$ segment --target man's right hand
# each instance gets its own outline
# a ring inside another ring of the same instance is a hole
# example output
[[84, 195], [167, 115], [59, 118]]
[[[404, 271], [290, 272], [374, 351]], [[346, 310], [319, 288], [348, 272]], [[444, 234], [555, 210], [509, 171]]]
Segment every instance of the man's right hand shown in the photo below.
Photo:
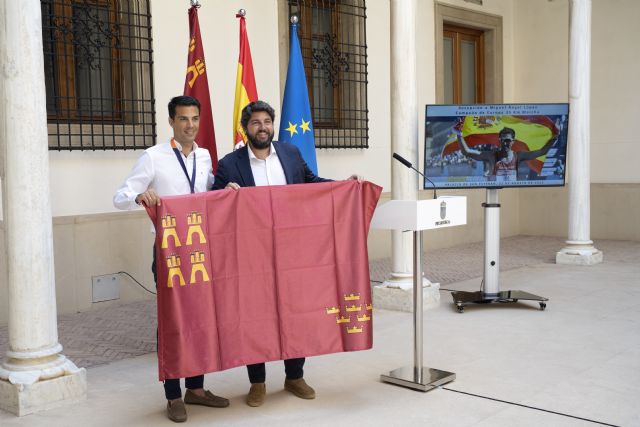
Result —
[[226, 188], [235, 190], [239, 190], [241, 188], [237, 183], [233, 182], [229, 182], [225, 187]]
[[147, 206], [157, 205], [160, 206], [161, 204], [160, 198], [157, 194], [154, 189], [150, 189], [136, 196], [135, 202], [138, 204], [142, 204], [143, 203]]

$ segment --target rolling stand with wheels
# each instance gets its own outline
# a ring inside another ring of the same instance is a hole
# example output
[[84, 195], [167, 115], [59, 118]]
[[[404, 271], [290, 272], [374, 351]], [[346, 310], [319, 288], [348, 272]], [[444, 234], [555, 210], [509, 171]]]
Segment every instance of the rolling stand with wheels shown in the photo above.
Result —
[[485, 210], [485, 242], [483, 286], [481, 290], [475, 292], [455, 291], [451, 293], [458, 312], [463, 313], [465, 305], [471, 304], [512, 303], [521, 300], [538, 301], [541, 310], [545, 309], [548, 298], [542, 297], [519, 290], [499, 291], [499, 257], [500, 235], [500, 205], [498, 201], [498, 189], [492, 188], [487, 190], [487, 202], [482, 204]]

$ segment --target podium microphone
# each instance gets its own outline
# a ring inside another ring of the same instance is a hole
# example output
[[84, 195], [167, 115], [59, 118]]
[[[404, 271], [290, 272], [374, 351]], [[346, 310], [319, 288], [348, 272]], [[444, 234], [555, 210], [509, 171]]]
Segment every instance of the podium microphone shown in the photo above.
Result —
[[434, 192], [433, 197], [435, 199], [437, 198], [436, 193], [436, 187], [434, 183], [427, 177], [421, 172], [417, 169], [413, 167], [411, 162], [410, 162], [406, 159], [398, 154], [394, 152], [393, 154], [393, 158], [397, 160], [408, 168], [412, 169], [413, 170], [426, 179], [433, 187]]

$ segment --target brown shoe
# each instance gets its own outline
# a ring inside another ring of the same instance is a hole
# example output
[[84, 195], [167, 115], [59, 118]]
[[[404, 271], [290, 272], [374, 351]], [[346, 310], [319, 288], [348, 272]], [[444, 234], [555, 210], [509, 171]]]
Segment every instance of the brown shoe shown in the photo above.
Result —
[[186, 409], [184, 403], [182, 399], [172, 400], [167, 402], [167, 415], [170, 420], [177, 423], [184, 422], [187, 420], [187, 414]]
[[304, 399], [315, 399], [315, 390], [305, 383], [305, 379], [301, 378], [299, 379], [286, 379], [284, 385], [285, 389], [289, 391], [298, 397]]
[[200, 396], [195, 393], [189, 389], [187, 389], [185, 394], [184, 403], [188, 404], [201, 405], [210, 407], [223, 408], [229, 406], [229, 400], [223, 397], [217, 396], [212, 393], [208, 390], [205, 390], [205, 396]]
[[246, 398], [246, 403], [252, 407], [256, 407], [260, 406], [264, 403], [266, 394], [266, 388], [265, 383], [255, 383], [252, 384], [249, 392]]

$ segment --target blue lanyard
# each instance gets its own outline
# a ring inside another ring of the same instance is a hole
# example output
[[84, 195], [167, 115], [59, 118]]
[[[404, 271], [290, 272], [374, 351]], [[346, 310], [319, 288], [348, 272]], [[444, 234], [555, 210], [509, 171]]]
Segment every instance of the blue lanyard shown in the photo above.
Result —
[[192, 194], [195, 193], [195, 187], [196, 165], [196, 155], [195, 151], [193, 152], [194, 156], [193, 163], [193, 169], [191, 179], [187, 171], [186, 166], [184, 162], [183, 157], [180, 151], [177, 147], [173, 138], [171, 141], [171, 146], [190, 185], [190, 191]]

